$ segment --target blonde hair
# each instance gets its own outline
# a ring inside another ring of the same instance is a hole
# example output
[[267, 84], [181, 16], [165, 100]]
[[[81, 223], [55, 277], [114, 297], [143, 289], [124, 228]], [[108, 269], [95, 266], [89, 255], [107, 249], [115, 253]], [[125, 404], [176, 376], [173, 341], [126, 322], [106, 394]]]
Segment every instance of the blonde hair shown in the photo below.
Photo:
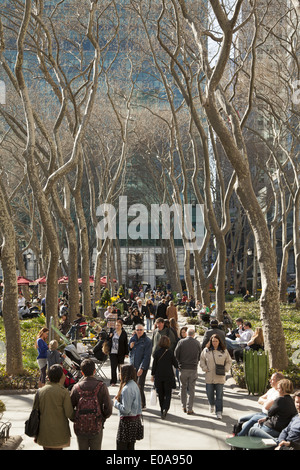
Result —
[[281, 392], [287, 395], [288, 395], [292, 394], [294, 390], [293, 383], [288, 379], [281, 379], [277, 384], [277, 388], [278, 386], [281, 391]]
[[263, 329], [261, 327], [257, 327], [251, 339], [252, 340], [251, 343], [253, 340], [257, 340], [258, 341], [254, 341], [261, 345], [265, 344], [264, 343]]
[[57, 349], [58, 345], [58, 344], [57, 340], [54, 340], [50, 341], [49, 345], [49, 349], [52, 350], [53, 350]]

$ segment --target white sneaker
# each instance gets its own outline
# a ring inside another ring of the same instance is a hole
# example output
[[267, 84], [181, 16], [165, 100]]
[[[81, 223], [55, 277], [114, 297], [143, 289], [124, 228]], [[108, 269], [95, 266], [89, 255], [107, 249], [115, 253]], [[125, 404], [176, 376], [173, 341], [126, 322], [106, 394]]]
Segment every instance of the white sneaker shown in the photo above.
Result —
[[215, 411], [215, 407], [211, 405], [209, 405], [209, 412], [213, 414]]
[[221, 412], [217, 412], [216, 415], [217, 419], [220, 419], [221, 421], [222, 417], [222, 413]]

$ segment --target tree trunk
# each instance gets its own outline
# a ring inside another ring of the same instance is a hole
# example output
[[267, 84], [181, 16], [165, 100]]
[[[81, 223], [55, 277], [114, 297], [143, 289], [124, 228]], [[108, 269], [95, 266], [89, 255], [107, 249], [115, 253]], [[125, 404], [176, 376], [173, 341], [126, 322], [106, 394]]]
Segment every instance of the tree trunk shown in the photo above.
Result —
[[1, 261], [3, 273], [4, 292], [3, 293], [3, 304], [2, 308], [6, 339], [6, 372], [10, 375], [16, 375], [23, 373], [22, 349], [21, 340], [20, 325], [18, 315], [18, 289], [16, 275], [16, 247], [15, 232], [11, 217], [7, 209], [7, 203], [0, 183], [0, 230], [3, 240], [1, 248]]

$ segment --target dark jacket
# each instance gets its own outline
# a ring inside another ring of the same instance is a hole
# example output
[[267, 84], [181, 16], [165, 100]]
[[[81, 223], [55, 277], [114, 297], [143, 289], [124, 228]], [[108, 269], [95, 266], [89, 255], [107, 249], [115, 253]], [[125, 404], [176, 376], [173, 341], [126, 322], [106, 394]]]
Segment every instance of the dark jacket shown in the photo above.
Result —
[[179, 369], [197, 370], [198, 364], [200, 359], [201, 351], [201, 347], [199, 341], [192, 337], [188, 337], [180, 340], [177, 344], [175, 351], [175, 356], [177, 360], [179, 365]]
[[168, 306], [167, 303], [161, 302], [160, 302], [157, 307], [156, 316], [154, 317], [159, 318], [167, 319], [166, 311]]
[[177, 340], [175, 334], [171, 328], [164, 327], [162, 330], [156, 329], [153, 334], [152, 339], [152, 354], [154, 357], [154, 353], [157, 351], [159, 342], [162, 336], [167, 336], [170, 340], [170, 349], [171, 349], [173, 353], [177, 343]]
[[153, 304], [146, 304], [145, 309], [145, 314], [147, 319], [149, 319], [151, 314], [154, 316], [155, 314], [155, 308]]
[[130, 349], [129, 356], [130, 362], [135, 368], [137, 372], [140, 368], [144, 370], [148, 370], [150, 365], [151, 353], [152, 344], [150, 339], [147, 336], [145, 332], [138, 340], [138, 336], [135, 333], [131, 339], [130, 338], [129, 344], [134, 341], [134, 347]]
[[287, 427], [282, 430], [278, 438], [278, 442], [285, 441], [290, 442], [290, 448], [292, 448], [295, 450], [300, 450], [300, 416], [296, 414], [292, 419]]
[[273, 404], [268, 411], [268, 416], [264, 424], [266, 426], [279, 432], [280, 432], [286, 427], [287, 427], [291, 420], [297, 413], [294, 402], [290, 395], [286, 395], [275, 399]]
[[[119, 338], [118, 351], [118, 355], [117, 353], [118, 359], [120, 362], [124, 361], [124, 357], [128, 355], [129, 353], [128, 345], [128, 341], [127, 334], [123, 328], [121, 334]], [[112, 344], [112, 338], [114, 334], [114, 332], [113, 331], [110, 335], [108, 340], [109, 344], [109, 350], [111, 350]]]
[[202, 343], [202, 350], [206, 348], [208, 343], [210, 339], [213, 334], [217, 334], [219, 336], [223, 343], [226, 348], [225, 334], [224, 330], [222, 330], [219, 328], [211, 328], [207, 330], [206, 329]]
[[155, 353], [153, 357], [152, 374], [155, 378], [155, 386], [159, 382], [165, 381], [168, 382], [174, 382], [174, 376], [173, 365], [177, 370], [178, 364], [173, 352], [169, 349], [159, 348]]

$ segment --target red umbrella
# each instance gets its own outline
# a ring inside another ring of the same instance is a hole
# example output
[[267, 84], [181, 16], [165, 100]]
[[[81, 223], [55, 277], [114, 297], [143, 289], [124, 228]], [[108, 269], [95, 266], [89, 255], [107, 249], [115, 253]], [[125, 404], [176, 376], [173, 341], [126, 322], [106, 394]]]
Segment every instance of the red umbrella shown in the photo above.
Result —
[[[107, 284], [107, 276], [104, 276], [100, 278], [100, 283], [103, 284]], [[114, 281], [112, 282], [117, 283], [117, 280], [115, 279], [112, 280]]]
[[58, 282], [60, 284], [67, 284], [68, 282], [68, 277], [64, 276], [60, 278], [59, 277]]
[[35, 280], [34, 283], [37, 284], [46, 284], [47, 280], [46, 282], [46, 276], [42, 276], [42, 277]]
[[33, 284], [34, 281], [28, 279], [22, 276], [18, 276], [17, 280], [17, 284], [23, 286], [21, 285], [26, 285]]
[[[94, 276], [89, 276], [89, 280], [90, 284], [94, 284]], [[82, 279], [80, 278], [78, 278], [78, 283], [81, 284], [82, 284]]]

